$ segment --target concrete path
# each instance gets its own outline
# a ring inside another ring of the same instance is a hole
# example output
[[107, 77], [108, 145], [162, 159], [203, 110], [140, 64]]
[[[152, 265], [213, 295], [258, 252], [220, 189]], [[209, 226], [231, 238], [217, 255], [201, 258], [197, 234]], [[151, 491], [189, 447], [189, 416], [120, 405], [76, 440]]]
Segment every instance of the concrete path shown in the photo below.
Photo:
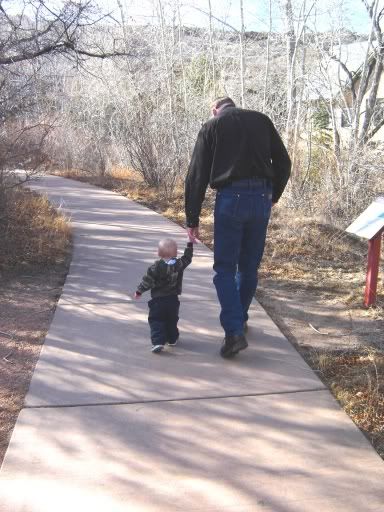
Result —
[[208, 249], [200, 245], [196, 248], [193, 264], [186, 270], [180, 317], [181, 343], [158, 356], [151, 353], [147, 320], [147, 293], [138, 303], [129, 298], [147, 267], [155, 258], [158, 239], [171, 235], [177, 239], [181, 251], [186, 240], [184, 230], [159, 215], [112, 192], [57, 177], [44, 177], [32, 188], [48, 193], [52, 202], [60, 206], [70, 215], [74, 228], [74, 254], [69, 274], [27, 395], [25, 407], [20, 414], [0, 474], [0, 512], [7, 512], [121, 512], [225, 511], [245, 512], [264, 511], [283, 512], [384, 511], [384, 464], [365, 438], [340, 408], [322, 384], [257, 303], [253, 303], [248, 339], [250, 347], [234, 360], [226, 361], [218, 356], [222, 335], [218, 320], [218, 308], [212, 281], [212, 256]]

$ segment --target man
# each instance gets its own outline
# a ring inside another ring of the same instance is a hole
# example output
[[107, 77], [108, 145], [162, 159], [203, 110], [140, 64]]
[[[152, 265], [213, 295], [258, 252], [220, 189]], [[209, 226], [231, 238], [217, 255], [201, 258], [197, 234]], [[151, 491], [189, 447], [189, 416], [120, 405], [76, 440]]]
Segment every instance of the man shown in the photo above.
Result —
[[271, 120], [264, 114], [254, 111], [237, 108], [230, 97], [216, 99], [212, 106], [212, 118], [202, 126], [197, 138], [185, 184], [185, 205], [187, 228], [190, 239], [198, 238], [199, 217], [208, 184], [217, 191], [214, 216], [214, 282], [221, 307], [220, 322], [226, 334], [220, 352], [222, 356], [229, 359], [248, 346], [244, 333], [247, 329], [248, 311], [257, 287], [257, 272], [262, 258], [271, 208], [279, 199], [290, 177], [291, 163], [287, 151]]

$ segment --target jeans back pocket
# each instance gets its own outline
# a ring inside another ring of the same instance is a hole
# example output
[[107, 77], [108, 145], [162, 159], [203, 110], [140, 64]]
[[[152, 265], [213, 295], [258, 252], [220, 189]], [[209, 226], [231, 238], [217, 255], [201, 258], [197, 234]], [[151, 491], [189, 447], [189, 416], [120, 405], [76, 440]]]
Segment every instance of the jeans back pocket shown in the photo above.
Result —
[[215, 215], [225, 216], [230, 217], [236, 217], [238, 210], [240, 199], [240, 193], [228, 193], [218, 192], [216, 198], [215, 211]]

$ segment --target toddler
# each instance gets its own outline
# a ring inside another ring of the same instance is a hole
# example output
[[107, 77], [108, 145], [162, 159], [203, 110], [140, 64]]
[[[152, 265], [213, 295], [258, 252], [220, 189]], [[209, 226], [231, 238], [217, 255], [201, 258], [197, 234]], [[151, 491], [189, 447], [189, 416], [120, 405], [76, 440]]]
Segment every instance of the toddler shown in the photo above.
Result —
[[177, 258], [177, 245], [175, 241], [167, 238], [160, 241], [158, 247], [158, 255], [160, 259], [155, 261], [148, 269], [146, 274], [138, 286], [134, 296], [137, 300], [145, 291], [151, 290], [151, 300], [148, 302], [149, 310], [148, 322], [151, 330], [152, 352], [157, 353], [162, 351], [166, 343], [171, 346], [175, 346], [179, 337], [179, 332], [177, 327], [180, 302], [178, 298], [182, 291], [183, 270], [191, 263], [193, 255], [193, 243], [189, 241], [182, 257]]

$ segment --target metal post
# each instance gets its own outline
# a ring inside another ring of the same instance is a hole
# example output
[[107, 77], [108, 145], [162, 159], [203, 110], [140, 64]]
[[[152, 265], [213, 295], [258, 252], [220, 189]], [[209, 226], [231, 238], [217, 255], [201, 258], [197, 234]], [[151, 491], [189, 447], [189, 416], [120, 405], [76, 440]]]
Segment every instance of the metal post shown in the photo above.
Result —
[[383, 230], [381, 230], [375, 237], [369, 240], [368, 255], [368, 261], [364, 304], [368, 307], [376, 303], [377, 287], [379, 266], [381, 245], [381, 241]]

